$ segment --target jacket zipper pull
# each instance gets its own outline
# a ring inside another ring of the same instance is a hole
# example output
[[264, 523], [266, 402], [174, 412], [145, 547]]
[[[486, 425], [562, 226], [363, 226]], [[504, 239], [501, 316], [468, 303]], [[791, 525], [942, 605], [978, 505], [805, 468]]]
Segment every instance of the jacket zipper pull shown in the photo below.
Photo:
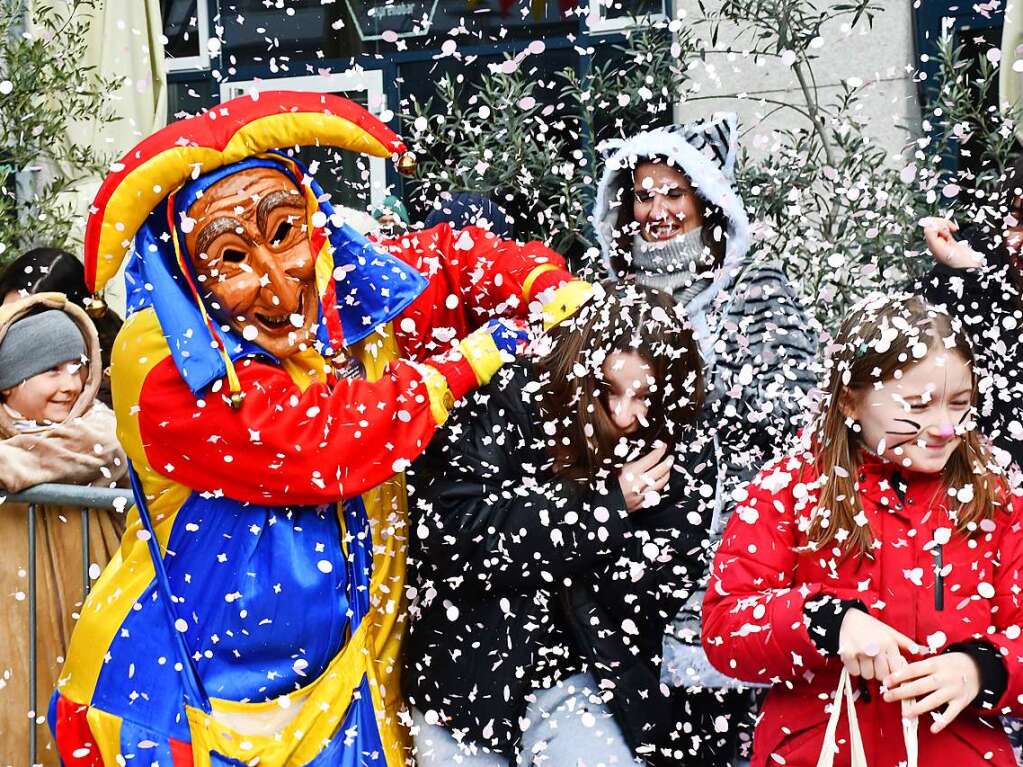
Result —
[[935, 607], [936, 611], [943, 611], [944, 605], [943, 563], [943, 559], [942, 544], [937, 543], [934, 550], [936, 572], [935, 575]]

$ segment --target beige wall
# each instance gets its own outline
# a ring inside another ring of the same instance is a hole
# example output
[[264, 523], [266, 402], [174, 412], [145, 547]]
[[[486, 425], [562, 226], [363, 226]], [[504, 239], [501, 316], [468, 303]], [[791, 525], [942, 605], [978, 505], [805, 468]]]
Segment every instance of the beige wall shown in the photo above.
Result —
[[[813, 51], [819, 58], [813, 62], [819, 100], [826, 103], [840, 92], [840, 81], [858, 77], [864, 84], [859, 112], [867, 122], [867, 132], [893, 154], [901, 152], [907, 141], [919, 134], [920, 113], [911, 76], [914, 63], [910, 3], [905, 0], [878, 0], [884, 11], [875, 16], [872, 29], [864, 22], [851, 31], [836, 23], [825, 28], [822, 35], [823, 45]], [[761, 103], [758, 98], [802, 106], [805, 99], [792, 69], [777, 58], [763, 58], [756, 64], [752, 58], [708, 51], [705, 62], [698, 63], [691, 73], [699, 97], [714, 97], [706, 100], [694, 100], [679, 106], [679, 119], [687, 120], [714, 111], [730, 110], [739, 112], [744, 132], [743, 143], [754, 155], [765, 150], [766, 136], [772, 129], [797, 127], [805, 124], [805, 119], [791, 109], [783, 108], [770, 114], [778, 105]], [[709, 40], [708, 28], [695, 0], [675, 0], [676, 12], [686, 14], [683, 18]], [[741, 36], [737, 27], [723, 28], [717, 48], [750, 46], [749, 35]], [[744, 92], [747, 98], [736, 98]]]
[[[96, 67], [105, 76], [120, 76], [124, 78], [121, 87], [111, 94], [110, 104], [120, 120], [104, 125], [89, 123], [72, 126], [71, 131], [77, 141], [94, 146], [113, 160], [119, 159], [143, 138], [166, 124], [166, 84], [159, 0], [103, 0], [92, 13], [86, 63]], [[81, 241], [90, 205], [103, 179], [98, 177], [81, 182], [70, 196], [77, 214], [73, 228], [74, 235]], [[125, 298], [122, 270], [103, 293], [106, 301], [120, 315], [124, 316]]]

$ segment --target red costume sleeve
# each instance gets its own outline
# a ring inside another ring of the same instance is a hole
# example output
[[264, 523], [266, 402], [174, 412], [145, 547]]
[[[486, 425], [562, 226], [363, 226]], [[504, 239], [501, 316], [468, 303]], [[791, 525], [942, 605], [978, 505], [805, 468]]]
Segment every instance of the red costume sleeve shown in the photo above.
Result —
[[[313, 382], [303, 393], [284, 369], [253, 359], [239, 361], [237, 371], [245, 397], [239, 410], [231, 409], [222, 391], [197, 399], [182, 380], [170, 356], [149, 372], [140, 393], [138, 414], [140, 434], [152, 469], [196, 491], [222, 494], [243, 501], [267, 504], [319, 504], [352, 497], [372, 488], [399, 471], [422, 452], [437, 427], [423, 370], [402, 360], [391, 363], [383, 377], [375, 381], [342, 379], [332, 386]], [[435, 366], [447, 379], [453, 394], [464, 385], [450, 379], [453, 370], [463, 379], [473, 375], [466, 362]]]
[[410, 234], [381, 243], [388, 251], [420, 271], [429, 281], [427, 288], [394, 322], [395, 332], [404, 355], [413, 359], [422, 359], [449, 345], [451, 341], [462, 338], [492, 317], [525, 318], [529, 302], [542, 291], [574, 279], [567, 270], [562, 256], [538, 242], [519, 243], [502, 239], [481, 228], [471, 226], [456, 232], [446, 223], [424, 231]]

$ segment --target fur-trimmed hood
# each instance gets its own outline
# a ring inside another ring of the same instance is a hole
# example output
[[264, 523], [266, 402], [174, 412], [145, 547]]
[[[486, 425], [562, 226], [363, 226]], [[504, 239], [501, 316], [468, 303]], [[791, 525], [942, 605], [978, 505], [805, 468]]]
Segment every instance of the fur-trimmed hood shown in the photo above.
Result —
[[686, 308], [690, 315], [703, 313], [717, 295], [729, 286], [748, 263], [750, 246], [750, 224], [743, 202], [734, 188], [734, 166], [737, 147], [738, 117], [734, 114], [721, 114], [707, 120], [640, 133], [628, 139], [606, 141], [598, 149], [605, 158], [603, 175], [598, 185], [593, 220], [605, 270], [611, 277], [621, 277], [613, 270], [611, 257], [617, 236], [616, 228], [625, 184], [632, 184], [632, 175], [638, 161], [652, 157], [664, 158], [685, 173], [699, 195], [706, 201], [720, 208], [728, 219], [726, 249], [723, 264], [712, 284], [693, 299]]

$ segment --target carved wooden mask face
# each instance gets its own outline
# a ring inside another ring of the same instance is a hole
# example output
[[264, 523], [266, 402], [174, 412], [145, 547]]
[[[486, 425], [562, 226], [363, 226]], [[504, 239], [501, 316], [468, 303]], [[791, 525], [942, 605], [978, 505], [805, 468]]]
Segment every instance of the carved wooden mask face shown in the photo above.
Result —
[[201, 290], [217, 318], [279, 359], [287, 358], [303, 348], [314, 336], [319, 304], [315, 281], [315, 258], [308, 239], [305, 196], [283, 172], [270, 168], [251, 168], [227, 177], [210, 186], [187, 212], [194, 224], [184, 237]]

